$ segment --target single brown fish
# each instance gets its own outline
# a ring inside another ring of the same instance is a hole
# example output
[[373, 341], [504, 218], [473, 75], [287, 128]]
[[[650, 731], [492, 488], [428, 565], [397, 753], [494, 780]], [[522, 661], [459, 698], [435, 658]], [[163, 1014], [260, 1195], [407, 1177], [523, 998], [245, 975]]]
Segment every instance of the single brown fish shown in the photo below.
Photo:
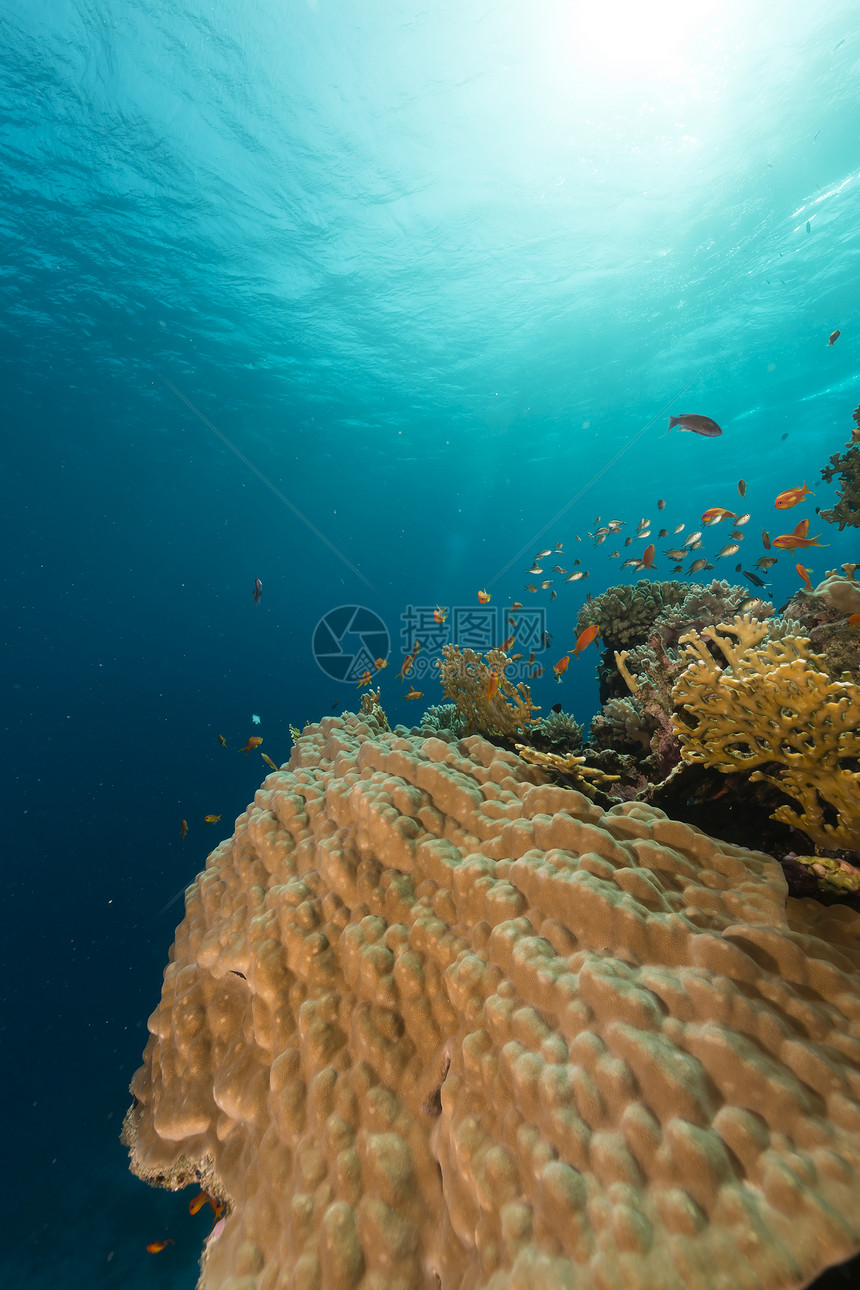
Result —
[[836, 341], [839, 337], [841, 333], [840, 329], [836, 329], [830, 334], [828, 342], [828, 346], [834, 345]]
[[709, 417], [697, 414], [681, 414], [670, 417], [668, 428], [670, 430], [676, 426], [683, 430], [690, 431], [706, 437], [716, 437], [721, 435], [722, 431], [719, 425]]

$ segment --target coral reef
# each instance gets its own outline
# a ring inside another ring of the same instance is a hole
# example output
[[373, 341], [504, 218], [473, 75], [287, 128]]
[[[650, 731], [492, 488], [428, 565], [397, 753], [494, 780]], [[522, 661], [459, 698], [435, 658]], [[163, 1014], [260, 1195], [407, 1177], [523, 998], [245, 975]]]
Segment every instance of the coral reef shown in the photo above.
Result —
[[603, 810], [575, 791], [541, 783], [541, 771], [473, 736], [460, 742], [383, 732], [349, 715], [306, 728], [285, 770], [273, 773], [189, 889], [123, 1132], [136, 1175], [175, 1190], [199, 1176], [227, 1206], [224, 1228], [204, 1252], [199, 1290], [439, 1290], [591, 1290], [623, 1286], [646, 1290], [798, 1290], [824, 1268], [860, 1250], [860, 914], [789, 898], [779, 864], [764, 855], [717, 841], [638, 802]]
[[843, 453], [833, 453], [829, 459], [830, 464], [821, 470], [821, 476], [825, 483], [830, 483], [835, 475], [839, 475], [838, 501], [831, 510], [820, 510], [821, 517], [831, 523], [837, 523], [840, 531], [847, 526], [856, 527], [860, 526], [860, 446], [853, 444]]
[[541, 737], [540, 741], [548, 744], [551, 749], [555, 746], [562, 745], [566, 751], [574, 751], [582, 746], [584, 727], [577, 721], [573, 715], [562, 710], [557, 712], [553, 711], [543, 718], [534, 733]]
[[[684, 762], [699, 762], [723, 773], [752, 772], [752, 778], [768, 782], [799, 803], [799, 810], [785, 803], [771, 817], [805, 833], [818, 848], [855, 850], [860, 848], [860, 769], [860, 690], [849, 680], [833, 680], [824, 668], [822, 657], [810, 651], [808, 637], [768, 638], [768, 625], [739, 614], [733, 621], [682, 637], [687, 665], [673, 687], [673, 700], [688, 716], [673, 719]], [[722, 667], [709, 650], [708, 642], [715, 644], [725, 659]]]
[[734, 613], [750, 595], [746, 588], [715, 579], [709, 584], [672, 581], [655, 582], [644, 580], [612, 587], [581, 606], [576, 625], [577, 634], [594, 623], [600, 625], [602, 642], [609, 652], [644, 644], [655, 633], [667, 644], [677, 640], [680, 634], [694, 627], [707, 625]]
[[[443, 646], [440, 668], [440, 680], [447, 698], [456, 705], [466, 720], [469, 732], [513, 739], [520, 738], [541, 719], [532, 716], [539, 709], [531, 703], [530, 688], [524, 683], [512, 684], [504, 674], [511, 661], [501, 649], [492, 649], [482, 656], [468, 648], [464, 650], [453, 644], [447, 644]], [[499, 679], [497, 690], [491, 694], [490, 679], [495, 674]]]
[[467, 733], [468, 720], [454, 702], [440, 705], [430, 705], [425, 711], [421, 719], [421, 728], [436, 732], [447, 731], [460, 738]]
[[374, 690], [368, 688], [362, 697], [360, 708], [361, 714], [368, 723], [378, 729], [385, 731], [390, 730], [390, 726], [381, 702], [381, 686]]

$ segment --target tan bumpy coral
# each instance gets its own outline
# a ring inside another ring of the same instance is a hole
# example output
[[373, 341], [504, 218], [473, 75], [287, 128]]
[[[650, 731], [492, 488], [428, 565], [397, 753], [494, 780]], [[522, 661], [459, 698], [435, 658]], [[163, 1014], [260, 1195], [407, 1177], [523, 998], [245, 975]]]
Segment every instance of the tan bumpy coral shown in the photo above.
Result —
[[348, 715], [305, 730], [287, 768], [271, 775], [189, 890], [124, 1130], [135, 1174], [173, 1189], [199, 1178], [228, 1208], [224, 1230], [204, 1253], [200, 1284], [206, 1290], [677, 1290], [791, 1290], [860, 1248], [860, 916], [848, 909], [789, 899], [779, 865], [772, 858], [714, 840], [644, 804], [624, 802], [605, 812], [576, 791], [545, 784], [542, 771], [474, 736], [458, 743], [377, 730]]

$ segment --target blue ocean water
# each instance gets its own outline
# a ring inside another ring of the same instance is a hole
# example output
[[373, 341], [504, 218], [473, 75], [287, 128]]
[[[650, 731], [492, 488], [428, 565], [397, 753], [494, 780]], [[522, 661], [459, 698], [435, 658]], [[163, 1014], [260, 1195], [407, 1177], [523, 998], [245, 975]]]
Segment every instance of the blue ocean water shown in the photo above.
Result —
[[[814, 515], [836, 497], [819, 472], [847, 440], [860, 394], [856, 274], [860, 244], [860, 32], [854, 0], [563, 3], [282, 0], [0, 0], [2, 238], [4, 871], [3, 1092], [7, 1236], [0, 1248], [0, 1283], [8, 1287], [193, 1286], [206, 1220], [130, 1177], [118, 1135], [185, 887], [267, 772], [248, 736], [278, 763], [290, 755], [290, 727], [358, 704], [355, 673], [340, 681], [314, 657], [314, 633], [329, 611], [355, 605], [378, 617], [390, 640], [389, 667], [376, 675], [391, 722], [416, 719], [395, 674], [416, 633], [430, 656], [431, 608], [442, 604], [464, 632], [488, 590], [496, 645], [512, 600], [530, 601], [562, 654], [584, 596], [641, 576], [589, 540], [598, 516], [692, 530], [709, 505], [751, 512], [744, 548], [709, 574], [739, 581], [761, 552], [760, 529], [781, 532], [773, 497], [805, 480], [815, 495], [795, 510], [829, 546], [802, 553], [814, 576], [858, 556], [856, 539]], [[544, 711], [557, 701], [586, 721], [598, 706], [593, 648], [555, 686], [549, 666], [532, 691]], [[526, 593], [534, 553], [561, 541], [565, 568], [578, 556], [589, 579]], [[673, 412], [709, 414], [725, 431], [718, 439], [665, 429]], [[787, 553], [769, 575], [778, 606], [800, 585]], [[432, 672], [415, 669], [424, 704], [442, 699]], [[719, 525], [703, 539], [711, 558], [729, 537]], [[163, 1235], [177, 1243], [155, 1259], [143, 1247]], [[655, 577], [670, 575], [659, 540]]]

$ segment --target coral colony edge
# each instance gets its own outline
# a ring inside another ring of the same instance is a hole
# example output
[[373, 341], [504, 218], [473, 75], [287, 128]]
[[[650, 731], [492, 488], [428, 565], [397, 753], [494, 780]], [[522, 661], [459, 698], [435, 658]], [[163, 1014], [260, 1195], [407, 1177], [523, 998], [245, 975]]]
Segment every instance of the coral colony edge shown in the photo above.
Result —
[[[135, 1175], [165, 1188], [201, 1187], [215, 1214], [201, 1260], [200, 1290], [437, 1290], [611, 1290], [795, 1290], [860, 1250], [860, 950], [860, 581], [849, 563], [796, 594], [781, 610], [727, 582], [647, 581], [613, 587], [581, 606], [576, 632], [599, 628], [601, 705], [588, 734], [563, 710], [540, 719], [526, 684], [507, 680], [508, 654], [445, 648], [437, 666], [448, 703], [428, 709], [416, 727], [390, 729], [378, 691], [366, 690], [360, 710], [307, 725], [189, 887], [123, 1132]], [[860, 527], [860, 408], [852, 441], [822, 474], [843, 481], [837, 504], [822, 520]]]

